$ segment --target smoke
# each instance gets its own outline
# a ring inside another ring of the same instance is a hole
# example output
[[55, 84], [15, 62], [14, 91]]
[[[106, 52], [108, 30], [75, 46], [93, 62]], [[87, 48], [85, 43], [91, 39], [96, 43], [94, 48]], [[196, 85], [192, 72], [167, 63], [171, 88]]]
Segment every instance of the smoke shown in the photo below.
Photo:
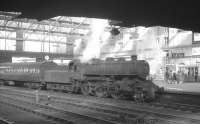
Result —
[[159, 38], [158, 40], [159, 35], [158, 37], [157, 32], [157, 28], [153, 27], [149, 27], [151, 28], [140, 28], [138, 29], [139, 35], [140, 35], [138, 39], [141, 40], [137, 43], [137, 47], [138, 59], [140, 60], [144, 60], [148, 61], [148, 62], [150, 66], [150, 74], [152, 75], [156, 75], [160, 73], [160, 69], [162, 68], [163, 62], [163, 57], [164, 57], [166, 53], [162, 51], [162, 44], [164, 41]]
[[192, 38], [192, 32], [190, 31], [185, 31], [183, 32], [176, 32], [176, 34], [170, 34], [171, 38], [170, 37], [169, 47], [174, 47], [181, 46], [182, 44], [182, 46], [186, 45], [186, 46], [191, 44]]
[[167, 56], [165, 55], [167, 54], [160, 49], [160, 48], [156, 48], [154, 49], [156, 50], [152, 51], [154, 56], [153, 55], [154, 59], [149, 61], [148, 60], [150, 67], [150, 74], [154, 75], [159, 74], [161, 70], [160, 69], [162, 68], [163, 64], [163, 57]]
[[80, 49], [81, 45], [82, 39], [76, 39], [74, 43], [74, 52], [75, 54], [79, 54], [79, 52], [81, 48]]
[[91, 27], [92, 31], [92, 33], [85, 50], [83, 53], [83, 55], [81, 60], [82, 62], [86, 62], [93, 58], [99, 58], [100, 56], [101, 43], [99, 42], [101, 42], [100, 38], [102, 33], [103, 33], [106, 26], [108, 26], [108, 20], [102, 19], [92, 19]]

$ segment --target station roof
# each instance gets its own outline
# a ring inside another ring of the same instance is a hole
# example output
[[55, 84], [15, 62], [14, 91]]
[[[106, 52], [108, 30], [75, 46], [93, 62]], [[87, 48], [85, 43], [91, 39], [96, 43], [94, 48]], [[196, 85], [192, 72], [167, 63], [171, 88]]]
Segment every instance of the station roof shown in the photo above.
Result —
[[42, 20], [48, 19], [59, 16], [87, 17], [94, 18], [100, 18], [116, 20], [118, 22], [113, 24], [127, 27], [138, 26], [159, 26], [179, 28], [187, 30], [191, 30], [193, 31], [200, 32], [200, 18], [198, 18], [200, 10], [199, 6], [198, 1], [174, 0], [105, 0], [53, 0], [22, 0], [18, 1], [10, 0], [2, 0], [0, 6], [0, 11], [15, 12], [21, 12], [20, 17], [25, 18], [29, 18], [33, 19]]

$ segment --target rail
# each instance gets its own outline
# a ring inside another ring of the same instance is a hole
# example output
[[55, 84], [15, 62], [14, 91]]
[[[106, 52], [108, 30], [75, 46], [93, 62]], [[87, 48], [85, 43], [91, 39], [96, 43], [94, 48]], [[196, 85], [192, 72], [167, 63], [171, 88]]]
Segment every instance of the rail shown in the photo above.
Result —
[[14, 122], [9, 121], [1, 117], [0, 118], [0, 124], [14, 124]]

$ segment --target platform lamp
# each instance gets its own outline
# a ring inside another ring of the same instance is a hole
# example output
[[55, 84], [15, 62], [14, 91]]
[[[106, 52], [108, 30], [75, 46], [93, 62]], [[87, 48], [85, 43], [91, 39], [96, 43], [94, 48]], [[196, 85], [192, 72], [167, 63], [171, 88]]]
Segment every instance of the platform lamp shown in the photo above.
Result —
[[110, 32], [111, 34], [115, 36], [119, 34], [120, 34], [120, 32], [118, 28], [113, 27]]

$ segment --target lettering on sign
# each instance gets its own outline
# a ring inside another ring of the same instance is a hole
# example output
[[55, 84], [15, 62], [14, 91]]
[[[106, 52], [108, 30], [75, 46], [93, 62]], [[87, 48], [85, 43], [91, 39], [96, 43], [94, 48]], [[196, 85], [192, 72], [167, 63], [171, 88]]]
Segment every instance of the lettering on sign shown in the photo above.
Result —
[[184, 53], [171, 53], [171, 57], [174, 58], [180, 58], [184, 57]]

